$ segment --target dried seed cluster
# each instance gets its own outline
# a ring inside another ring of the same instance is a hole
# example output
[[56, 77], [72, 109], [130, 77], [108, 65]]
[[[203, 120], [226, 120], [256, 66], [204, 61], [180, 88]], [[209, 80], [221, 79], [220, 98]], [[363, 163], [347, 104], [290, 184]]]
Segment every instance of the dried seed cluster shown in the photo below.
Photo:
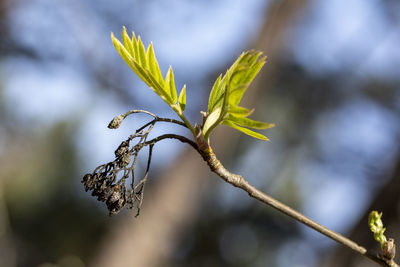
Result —
[[[120, 212], [125, 205], [130, 209], [135, 208], [137, 212], [136, 216], [138, 216], [142, 205], [144, 188], [147, 178], [151, 160], [153, 146], [154, 142], [146, 142], [148, 135], [153, 128], [156, 121], [155, 119], [137, 130], [135, 134], [131, 135], [128, 139], [122, 142], [114, 152], [115, 156], [114, 161], [98, 166], [93, 172], [84, 175], [82, 182], [86, 191], [92, 191], [92, 196], [96, 196], [98, 201], [105, 202], [111, 216]], [[135, 168], [139, 151], [149, 145], [149, 152], [146, 171], [143, 177], [135, 184]], [[135, 139], [139, 139], [138, 143], [130, 148], [130, 142]], [[130, 187], [127, 189], [126, 180], [131, 177]]]

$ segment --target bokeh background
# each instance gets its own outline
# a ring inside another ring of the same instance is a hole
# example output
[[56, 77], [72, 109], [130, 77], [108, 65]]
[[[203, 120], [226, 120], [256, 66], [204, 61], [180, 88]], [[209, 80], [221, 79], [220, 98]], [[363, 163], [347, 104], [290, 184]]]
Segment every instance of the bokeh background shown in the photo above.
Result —
[[[276, 127], [264, 132], [272, 141], [264, 142], [242, 135], [227, 127], [219, 127], [210, 139], [217, 154], [228, 169], [243, 175], [258, 188], [332, 229], [348, 236], [369, 249], [380, 249], [367, 228], [366, 217], [373, 208], [382, 211], [388, 235], [400, 241], [400, 2], [396, 0], [206, 0], [202, 1], [118, 0], [1, 0], [0, 8], [0, 267], [34, 267], [216, 266], [375, 266], [363, 258], [274, 210], [259, 203], [221, 180], [209, 171], [199, 155], [179, 142], [167, 141], [156, 145], [141, 215], [136, 219], [129, 210], [110, 218], [105, 207], [82, 189], [81, 176], [113, 158], [113, 152], [120, 142], [148, 119], [141, 115], [130, 117], [118, 131], [105, 128], [111, 118], [130, 109], [145, 109], [164, 117], [174, 117], [167, 106], [139, 80], [114, 50], [110, 38], [110, 31], [119, 36], [123, 25], [141, 35], [146, 45], [152, 40], [162, 70], [166, 72], [169, 65], [173, 65], [178, 89], [187, 84], [187, 115], [192, 122], [200, 122], [200, 110], [205, 110], [210, 89], [217, 76], [226, 70], [242, 51], [253, 48], [263, 51], [268, 57], [267, 63], [245, 97], [242, 105], [257, 108], [252, 118], [275, 123]], [[153, 134], [172, 132], [189, 136], [185, 130], [159, 125]]]

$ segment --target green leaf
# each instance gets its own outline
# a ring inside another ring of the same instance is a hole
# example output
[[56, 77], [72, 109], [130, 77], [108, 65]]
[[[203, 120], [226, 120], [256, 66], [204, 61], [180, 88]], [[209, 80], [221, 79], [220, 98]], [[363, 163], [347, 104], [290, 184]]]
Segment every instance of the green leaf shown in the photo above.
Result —
[[134, 32], [132, 32], [132, 43], [134, 54], [133, 53], [133, 57], [138, 63], [139, 61], [139, 56], [137, 51], [139, 50], [138, 45], [138, 43]]
[[140, 36], [136, 39], [135, 35], [132, 31], [132, 38], [129, 37], [124, 26], [122, 33], [123, 44], [111, 33], [112, 41], [117, 51], [124, 60], [139, 77], [143, 81], [157, 94], [174, 110], [194, 135], [196, 135], [196, 132], [194, 128], [183, 114], [186, 103], [186, 91], [185, 86], [181, 92], [179, 102], [177, 102], [178, 100], [175, 84], [174, 76], [171, 66], [169, 69], [164, 81], [158, 62], [157, 62], [153, 48], [153, 44], [151, 42], [146, 51]]
[[226, 119], [227, 120], [231, 121], [240, 126], [256, 129], [261, 129], [259, 130], [271, 128], [275, 126], [275, 124], [270, 123], [266, 123], [259, 121], [252, 120], [248, 118], [235, 116], [231, 114], [229, 114]]
[[[112, 41], [117, 51], [124, 60], [139, 77], [141, 79], [155, 92], [165, 101], [171, 106], [175, 104], [177, 98], [176, 95], [176, 90], [174, 86], [173, 74], [170, 74], [168, 83], [170, 85], [167, 89], [154, 53], [152, 44], [150, 44], [146, 52], [145, 48], [141, 40], [140, 36], [136, 39], [135, 33], [132, 33], [132, 40], [129, 37], [124, 27], [122, 34], [124, 45], [116, 38], [113, 33], [111, 35]], [[172, 84], [175, 91], [174, 94], [170, 89]]]
[[265, 136], [263, 135], [246, 128], [242, 127], [241, 127], [237, 125], [233, 122], [228, 120], [226, 120], [222, 123], [226, 125], [227, 125], [244, 133], [255, 138], [262, 140], [268, 141], [269, 139]]
[[137, 68], [137, 63], [136, 65], [132, 57], [126, 49], [118, 39], [114, 37], [113, 32], [111, 35], [113, 43], [117, 51], [124, 60], [135, 72], [141, 79], [147, 83], [149, 83], [149, 80], [146, 74], [142, 71]]
[[184, 109], [185, 111], [186, 101], [186, 85], [184, 85], [179, 95], [178, 102], [179, 107], [181, 112], [183, 113]]
[[173, 104], [175, 104], [177, 100], [177, 94], [175, 84], [173, 71], [171, 66], [170, 66], [166, 75], [165, 82], [165, 90], [167, 94], [171, 97], [172, 103]]
[[212, 112], [212, 113], [208, 115], [203, 127], [203, 133], [207, 141], [207, 139], [210, 133], [219, 123], [222, 109], [220, 107], [216, 109]]
[[124, 46], [130, 55], [133, 57], [134, 53], [133, 45], [132, 41], [128, 35], [125, 27], [123, 27], [123, 34], [122, 32]]
[[249, 50], [252, 52], [253, 52], [253, 53], [249, 59], [248, 62], [249, 65], [251, 65], [256, 62], [258, 58], [262, 55], [262, 52], [255, 52], [255, 54], [253, 50]]
[[[232, 105], [238, 105], [242, 98], [244, 93], [250, 84], [251, 82], [259, 72], [265, 63], [265, 57], [264, 57], [253, 63], [255, 64], [244, 66], [244, 69], [240, 70], [236, 74], [235, 80], [232, 81], [233, 85], [230, 101], [231, 106]], [[254, 60], [254, 56], [249, 58], [250, 60]], [[259, 56], [259, 53], [255, 54]]]
[[146, 57], [148, 64], [149, 69], [151, 73], [153, 73], [157, 81], [162, 85], [163, 85], [164, 81], [157, 61], [155, 56], [152, 43], [151, 42], [147, 50]]
[[222, 74], [220, 74], [214, 84], [210, 93], [209, 100], [208, 108], [208, 112], [210, 113], [212, 112], [214, 108], [223, 92], [222, 91], [223, 87], [220, 86]]
[[140, 66], [141, 66], [146, 69], [147, 68], [148, 68], [147, 64], [146, 57], [145, 49], [140, 36], [138, 36], [138, 43], [137, 41], [138, 47], [138, 59]]
[[[223, 77], [219, 76], [214, 85], [210, 93], [208, 109], [208, 113], [212, 113], [215, 108], [219, 107], [222, 103], [221, 103], [226, 96], [228, 101], [223, 103], [235, 106], [238, 105], [245, 91], [258, 72], [259, 72], [264, 63], [264, 58], [259, 59], [262, 54], [261, 52], [247, 51], [249, 52], [242, 53], [227, 71]], [[224, 109], [222, 113], [226, 113]]]
[[204, 137], [207, 139], [212, 130], [219, 124], [226, 124], [249, 135], [263, 140], [267, 140], [265, 136], [248, 129], [248, 128], [259, 129], [265, 129], [273, 127], [275, 125], [253, 120], [247, 118], [254, 110], [247, 109], [238, 105], [243, 97], [244, 93], [252, 81], [259, 72], [265, 63], [265, 57], [262, 57], [262, 53], [251, 50], [241, 54], [238, 58], [226, 72], [224, 76], [219, 76], [215, 82], [211, 91], [209, 99], [208, 112], [209, 116], [204, 124], [203, 131]]
[[250, 115], [254, 112], [254, 109], [249, 110], [249, 109], [243, 107], [237, 106], [229, 106], [228, 109], [228, 114], [231, 114], [238, 117], [246, 117]]

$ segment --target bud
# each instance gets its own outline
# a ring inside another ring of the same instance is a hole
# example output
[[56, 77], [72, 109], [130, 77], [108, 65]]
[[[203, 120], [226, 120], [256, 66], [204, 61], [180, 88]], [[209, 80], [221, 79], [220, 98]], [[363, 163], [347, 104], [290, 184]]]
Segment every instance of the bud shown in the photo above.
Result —
[[122, 115], [118, 115], [120, 116], [115, 116], [112, 121], [108, 124], [108, 128], [112, 129], [116, 129], [119, 128], [122, 123], [122, 121], [123, 121], [125, 117]]
[[109, 215], [111, 216], [116, 214], [119, 213], [124, 206], [126, 202], [126, 200], [125, 191], [120, 189], [118, 185], [114, 187], [113, 192], [109, 197], [106, 202], [107, 207], [109, 211]]
[[125, 167], [129, 164], [131, 159], [131, 155], [129, 154], [124, 154], [120, 159], [118, 163], [119, 167], [121, 168]]
[[93, 189], [94, 186], [96, 181], [95, 180], [95, 176], [94, 176], [91, 174], [85, 174], [81, 182], [84, 184], [85, 189], [86, 193], [87, 191]]
[[383, 255], [386, 259], [393, 260], [395, 256], [396, 250], [395, 246], [394, 239], [390, 238], [387, 242], [385, 242], [382, 248], [383, 252]]
[[115, 153], [114, 151], [116, 157], [119, 158], [123, 156], [127, 153], [128, 153], [129, 149], [129, 141], [127, 140], [125, 141], [123, 141], [116, 150]]
[[386, 229], [386, 228], [382, 227], [384, 226], [382, 220], [381, 221], [382, 213], [383, 212], [379, 213], [376, 211], [372, 211], [369, 216], [368, 221], [369, 226], [371, 231], [374, 233], [374, 237], [376, 241], [378, 241], [381, 245], [382, 246], [385, 244], [386, 240], [384, 233]]

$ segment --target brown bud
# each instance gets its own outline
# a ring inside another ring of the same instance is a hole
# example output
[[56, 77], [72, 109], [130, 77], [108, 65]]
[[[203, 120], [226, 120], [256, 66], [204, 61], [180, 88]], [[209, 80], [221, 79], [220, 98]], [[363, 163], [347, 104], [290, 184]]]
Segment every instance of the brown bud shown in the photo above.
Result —
[[82, 180], [83, 185], [84, 183], [85, 191], [91, 190], [94, 186], [96, 181], [95, 182], [95, 177], [91, 174], [85, 174]]
[[131, 157], [131, 155], [129, 154], [124, 154], [121, 158], [118, 163], [119, 167], [122, 168], [126, 166], [130, 163]]
[[394, 244], [394, 239], [390, 238], [387, 242], [385, 242], [382, 248], [383, 252], [383, 256], [387, 259], [391, 260], [394, 259], [396, 251], [395, 242]]
[[114, 117], [112, 121], [108, 124], [108, 128], [112, 129], [116, 129], [119, 128], [122, 123], [123, 119], [124, 121], [124, 117], [123, 115], [119, 115], [119, 116]]
[[123, 141], [119, 146], [115, 152], [114, 152], [116, 157], [119, 158], [126, 154], [129, 150], [129, 141]]
[[106, 202], [107, 207], [110, 213], [108, 214], [111, 216], [116, 214], [119, 213], [124, 206], [126, 202], [125, 191], [121, 191], [119, 187], [117, 186], [115, 186], [113, 192], [109, 197]]

